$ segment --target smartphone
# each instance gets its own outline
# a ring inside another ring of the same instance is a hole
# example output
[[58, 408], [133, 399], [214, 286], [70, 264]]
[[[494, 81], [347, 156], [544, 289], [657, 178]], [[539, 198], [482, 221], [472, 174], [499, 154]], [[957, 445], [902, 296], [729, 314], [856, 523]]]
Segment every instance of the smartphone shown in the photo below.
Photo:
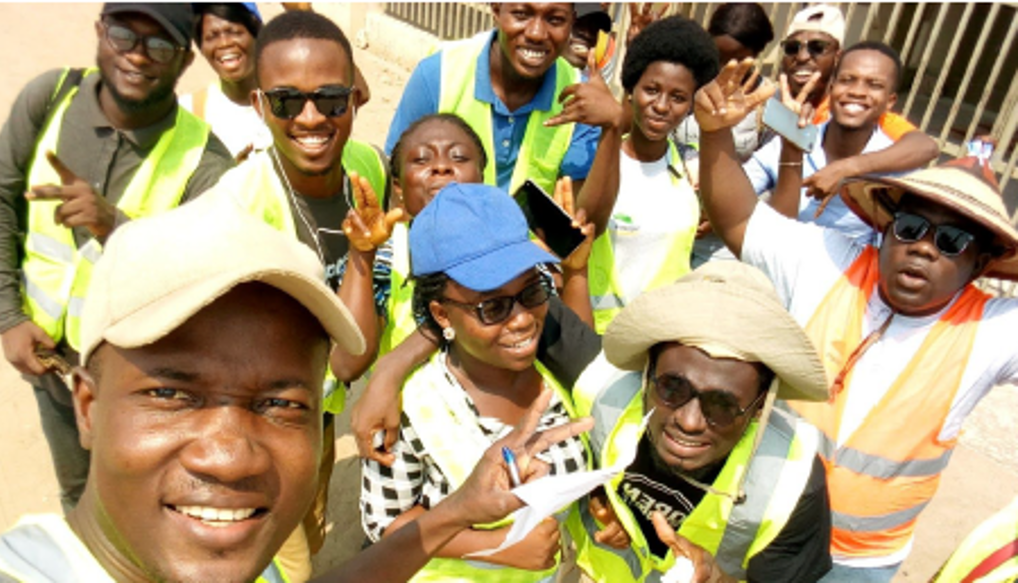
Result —
[[765, 105], [762, 120], [764, 124], [795, 145], [804, 152], [810, 152], [816, 139], [818, 130], [816, 125], [810, 124], [803, 128], [798, 128], [798, 115], [786, 106], [775, 96], [768, 100]]
[[526, 218], [530, 230], [537, 234], [558, 257], [566, 258], [586, 239], [580, 230], [572, 226], [572, 218], [539, 186], [529, 179], [514, 193], [514, 198]]

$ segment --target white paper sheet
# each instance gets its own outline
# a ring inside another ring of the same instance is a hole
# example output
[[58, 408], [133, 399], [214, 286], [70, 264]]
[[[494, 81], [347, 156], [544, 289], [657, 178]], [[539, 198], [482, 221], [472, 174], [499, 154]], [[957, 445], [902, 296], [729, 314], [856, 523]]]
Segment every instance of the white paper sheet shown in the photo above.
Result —
[[[588, 493], [598, 486], [606, 483], [630, 466], [635, 458], [637, 449], [634, 445], [631, 451], [627, 452], [612, 467], [591, 471], [544, 477], [513, 489], [514, 493], [525, 503], [524, 507], [516, 511], [512, 516], [514, 521], [503, 543], [497, 548], [470, 553], [465, 557], [483, 557], [495, 554], [521, 541], [542, 521]], [[642, 419], [641, 428], [642, 433], [652, 412]]]

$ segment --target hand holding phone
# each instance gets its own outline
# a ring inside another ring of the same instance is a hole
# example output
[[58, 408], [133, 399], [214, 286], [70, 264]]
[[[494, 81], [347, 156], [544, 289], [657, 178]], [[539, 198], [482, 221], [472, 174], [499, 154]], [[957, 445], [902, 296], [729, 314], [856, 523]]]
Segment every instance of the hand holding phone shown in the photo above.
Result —
[[573, 218], [564, 210], [539, 186], [531, 180], [527, 180], [514, 194], [514, 199], [524, 213], [530, 230], [539, 235], [552, 252], [562, 259], [568, 257], [586, 240], [586, 236], [580, 229], [573, 227]]
[[811, 151], [817, 135], [817, 126], [810, 124], [800, 128], [798, 124], [800, 116], [781, 102], [775, 95], [765, 103], [762, 122], [805, 153]]

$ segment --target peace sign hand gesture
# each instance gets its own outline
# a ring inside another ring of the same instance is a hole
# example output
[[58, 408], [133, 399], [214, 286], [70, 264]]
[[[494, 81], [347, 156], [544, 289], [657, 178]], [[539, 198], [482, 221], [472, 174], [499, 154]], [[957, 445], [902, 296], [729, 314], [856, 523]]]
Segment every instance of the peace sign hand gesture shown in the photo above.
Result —
[[588, 53], [588, 69], [590, 73], [589, 79], [584, 83], [573, 84], [563, 89], [558, 99], [563, 105], [561, 112], [544, 123], [545, 127], [552, 127], [568, 123], [577, 122], [606, 129], [610, 127], [621, 127], [624, 117], [623, 106], [615, 99], [607, 85], [596, 62], [594, 51]]
[[350, 172], [349, 176], [353, 190], [355, 202], [355, 207], [349, 210], [346, 218], [341, 225], [353, 249], [363, 252], [372, 252], [382, 245], [391, 236], [395, 223], [405, 219], [405, 211], [401, 208], [394, 209], [386, 213], [381, 209], [376, 195], [369, 181], [355, 172]]
[[[755, 62], [751, 57], [739, 62], [733, 60], [726, 64], [716, 78], [699, 89], [696, 93], [694, 111], [696, 120], [702, 131], [710, 132], [723, 130], [736, 125], [758, 106], [773, 95], [775, 91], [774, 85], [765, 79], [753, 90], [759, 76], [758, 72], [754, 69]], [[754, 70], [747, 80], [746, 75]]]

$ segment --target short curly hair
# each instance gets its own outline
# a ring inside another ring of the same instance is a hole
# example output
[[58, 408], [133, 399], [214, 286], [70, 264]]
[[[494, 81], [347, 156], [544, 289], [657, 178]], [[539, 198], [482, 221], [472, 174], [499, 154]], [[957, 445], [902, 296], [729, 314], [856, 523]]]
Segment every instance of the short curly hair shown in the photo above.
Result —
[[431, 301], [437, 301], [441, 302], [444, 297], [444, 293], [450, 279], [443, 271], [438, 273], [426, 274], [414, 277], [414, 287], [412, 299], [412, 312], [420, 327], [429, 332], [432, 337], [437, 339], [440, 346], [446, 346], [449, 342], [443, 338], [443, 329], [434, 318], [430, 310]]
[[676, 15], [654, 22], [636, 36], [628, 48], [623, 65], [621, 78], [622, 84], [627, 92], [631, 92], [648, 67], [654, 62], [663, 61], [679, 64], [687, 68], [693, 75], [698, 88], [711, 81], [719, 72], [719, 58], [717, 49], [711, 36], [697, 23], [681, 16]]
[[711, 18], [708, 27], [708, 32], [714, 37], [728, 35], [757, 55], [774, 39], [773, 27], [764, 9], [758, 3], [725, 3], [718, 7]]
[[351, 45], [347, 37], [337, 25], [326, 17], [313, 12], [301, 11], [292, 11], [283, 13], [269, 21], [257, 36], [255, 48], [256, 78], [260, 81], [260, 74], [262, 55], [265, 49], [273, 43], [300, 39], [325, 40], [337, 43], [343, 50], [349, 62], [350, 83], [353, 83], [355, 64]]

